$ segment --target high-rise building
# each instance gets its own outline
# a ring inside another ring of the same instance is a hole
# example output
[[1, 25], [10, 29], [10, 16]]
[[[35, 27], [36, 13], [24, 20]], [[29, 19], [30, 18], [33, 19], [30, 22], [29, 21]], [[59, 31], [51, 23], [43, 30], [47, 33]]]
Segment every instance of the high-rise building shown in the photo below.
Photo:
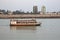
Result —
[[33, 6], [33, 13], [38, 13], [38, 9], [37, 6]]
[[41, 10], [42, 14], [45, 14], [46, 12], [46, 7], [44, 6], [42, 6]]

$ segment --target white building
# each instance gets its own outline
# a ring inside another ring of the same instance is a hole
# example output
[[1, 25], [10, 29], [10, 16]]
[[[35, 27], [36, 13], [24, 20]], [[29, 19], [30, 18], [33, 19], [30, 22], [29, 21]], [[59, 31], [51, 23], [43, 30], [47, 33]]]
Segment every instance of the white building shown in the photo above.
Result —
[[44, 6], [42, 6], [41, 11], [44, 15], [46, 12], [46, 7]]

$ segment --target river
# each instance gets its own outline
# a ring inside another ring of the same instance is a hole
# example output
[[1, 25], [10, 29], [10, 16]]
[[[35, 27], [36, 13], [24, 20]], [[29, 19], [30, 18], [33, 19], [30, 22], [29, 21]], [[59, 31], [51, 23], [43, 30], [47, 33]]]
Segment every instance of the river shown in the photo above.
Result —
[[18, 27], [14, 26], [16, 27], [12, 26], [8, 26], [10, 25], [10, 19], [0, 19], [0, 40], [60, 40], [60, 19], [59, 18], [55, 19], [50, 19], [52, 18], [48, 19], [36, 19], [37, 21], [42, 23], [41, 26], [33, 26], [35, 27], [31, 26], [29, 26], [25, 27], [27, 26], [22, 27]]

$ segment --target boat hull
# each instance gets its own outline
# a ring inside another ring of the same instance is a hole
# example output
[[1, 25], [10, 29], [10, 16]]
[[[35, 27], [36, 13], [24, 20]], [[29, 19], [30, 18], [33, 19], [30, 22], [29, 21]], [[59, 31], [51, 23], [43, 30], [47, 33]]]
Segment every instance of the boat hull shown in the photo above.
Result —
[[34, 24], [10, 24], [10, 26], [40, 26], [40, 24], [36, 23]]

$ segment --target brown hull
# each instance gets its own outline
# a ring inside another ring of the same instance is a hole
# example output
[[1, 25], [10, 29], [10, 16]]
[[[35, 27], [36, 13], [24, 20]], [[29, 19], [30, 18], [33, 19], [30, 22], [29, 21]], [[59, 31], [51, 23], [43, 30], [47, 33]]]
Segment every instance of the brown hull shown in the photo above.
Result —
[[10, 24], [10, 26], [40, 26], [40, 24], [39, 23], [36, 23], [32, 24]]

